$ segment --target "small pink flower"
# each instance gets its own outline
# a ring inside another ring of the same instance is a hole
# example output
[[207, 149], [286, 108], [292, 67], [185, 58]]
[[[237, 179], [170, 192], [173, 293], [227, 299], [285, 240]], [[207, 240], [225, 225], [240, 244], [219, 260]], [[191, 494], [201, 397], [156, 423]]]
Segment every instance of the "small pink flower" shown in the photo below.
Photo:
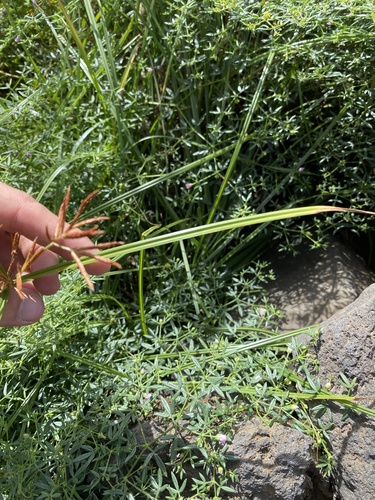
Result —
[[221, 434], [221, 433], [216, 436], [219, 442], [219, 443], [223, 445], [226, 444], [227, 438], [228, 437], [224, 434]]
[[20, 40], [20, 37], [17, 35], [14, 40], [17, 44]]
[[192, 186], [192, 184], [190, 183], [185, 183], [185, 187], [186, 189], [190, 189]]
[[304, 167], [300, 167], [299, 170], [301, 172], [302, 172], [306, 169]]
[[154, 70], [150, 67], [149, 68], [148, 66], [147, 71], [150, 75], [153, 71]]
[[263, 316], [266, 314], [266, 309], [262, 307], [259, 309], [259, 313], [262, 317]]
[[26, 151], [25, 156], [29, 158], [30, 157], [33, 155], [29, 152], [27, 152]]
[[151, 399], [152, 395], [151, 393], [147, 393], [144, 397], [146, 401], [147, 400]]

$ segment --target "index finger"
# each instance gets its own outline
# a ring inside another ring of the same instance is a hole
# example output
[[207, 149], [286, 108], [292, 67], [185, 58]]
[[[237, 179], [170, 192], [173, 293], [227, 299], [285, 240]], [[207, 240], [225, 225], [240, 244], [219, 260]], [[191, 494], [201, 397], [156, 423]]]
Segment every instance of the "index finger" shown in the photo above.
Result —
[[[13, 233], [18, 233], [26, 237], [31, 240], [37, 239], [37, 243], [42, 246], [46, 246], [51, 243], [51, 236], [54, 235], [56, 227], [58, 223], [58, 217], [48, 210], [48, 209], [26, 193], [0, 182], [0, 224], [3, 230]], [[81, 238], [58, 241], [64, 246], [77, 250], [81, 248], [87, 248], [94, 245], [90, 239], [86, 237]], [[87, 266], [88, 273], [97, 274], [102, 274], [108, 271], [110, 266], [102, 262], [97, 262]], [[54, 246], [51, 250], [66, 259], [70, 261], [70, 256], [69, 252]], [[94, 250], [86, 250], [81, 254], [88, 255], [93, 255], [97, 252]]]

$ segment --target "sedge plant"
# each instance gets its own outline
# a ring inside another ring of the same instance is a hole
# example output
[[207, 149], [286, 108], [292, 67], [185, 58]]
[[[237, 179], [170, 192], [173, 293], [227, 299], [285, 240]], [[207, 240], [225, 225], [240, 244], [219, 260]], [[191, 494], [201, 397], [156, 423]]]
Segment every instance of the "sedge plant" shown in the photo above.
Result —
[[[239, 423], [255, 413], [269, 423], [276, 421], [295, 426], [313, 438], [319, 463], [328, 475], [334, 466], [322, 415], [329, 416], [331, 400], [352, 411], [366, 411], [345, 387], [346, 395], [331, 394], [316, 381], [314, 363], [296, 339], [299, 331], [280, 335], [275, 327], [279, 312], [268, 302], [261, 285], [273, 275], [261, 259], [262, 251], [272, 244], [291, 251], [302, 238], [319, 247], [330, 232], [366, 232], [372, 228], [373, 216], [346, 209], [374, 210], [374, 149], [372, 144], [373, 24], [371, 2], [349, 1], [339, 6], [331, 2], [281, 2], [150, 0], [21, 1], [2, 4], [1, 24], [3, 31], [0, 105], [2, 134], [1, 174], [4, 181], [28, 191], [57, 214], [68, 185], [72, 183], [71, 210], [76, 214], [86, 194], [99, 188], [101, 192], [73, 222], [107, 216], [107, 240], [126, 242], [96, 254], [123, 266], [112, 270], [103, 278], [79, 277], [91, 255], [20, 277], [23, 282], [50, 272], [62, 272], [62, 290], [56, 298], [49, 298], [43, 321], [24, 329], [2, 330], [0, 375], [1, 381], [0, 492], [14, 498], [192, 498], [220, 498], [236, 488], [235, 467], [231, 467], [228, 447]], [[17, 285], [17, 269], [3, 271], [4, 292]], [[307, 329], [314, 338], [316, 328]]]

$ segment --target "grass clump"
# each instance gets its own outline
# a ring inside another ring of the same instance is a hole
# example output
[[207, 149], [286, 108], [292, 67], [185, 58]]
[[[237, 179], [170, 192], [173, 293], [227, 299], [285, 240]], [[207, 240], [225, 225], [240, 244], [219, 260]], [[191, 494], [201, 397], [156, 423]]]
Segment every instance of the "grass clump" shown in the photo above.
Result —
[[[356, 213], [318, 215], [312, 204], [371, 210], [374, 202], [373, 89], [373, 7], [370, 2], [256, 2], [224, 0], [197, 1], [72, 1], [30, 2], [26, 0], [1, 6], [3, 68], [1, 77], [2, 180], [28, 191], [57, 213], [68, 184], [72, 190], [72, 216], [88, 193], [100, 188], [101, 193], [91, 204], [86, 217], [108, 215], [107, 238], [127, 243], [102, 254], [121, 261], [122, 267], [94, 280], [96, 294], [86, 294], [75, 270], [65, 274], [62, 292], [48, 301], [47, 314], [38, 325], [4, 332], [1, 341], [2, 417], [0, 489], [8, 498], [222, 498], [231, 491], [236, 477], [225, 457], [238, 422], [256, 413], [266, 420], [295, 425], [314, 437], [326, 474], [334, 466], [321, 424], [311, 417], [327, 411], [326, 400], [334, 399], [350, 408], [358, 408], [349, 396], [334, 396], [320, 387], [307, 351], [292, 340], [296, 333], [280, 335], [273, 329], [278, 315], [263, 293], [263, 285], [273, 274], [261, 257], [263, 250], [274, 244], [289, 250], [306, 237], [313, 247], [322, 245], [326, 234], [339, 231], [372, 232], [373, 218]], [[301, 221], [292, 215], [316, 214]], [[304, 401], [318, 400], [315, 411]]]

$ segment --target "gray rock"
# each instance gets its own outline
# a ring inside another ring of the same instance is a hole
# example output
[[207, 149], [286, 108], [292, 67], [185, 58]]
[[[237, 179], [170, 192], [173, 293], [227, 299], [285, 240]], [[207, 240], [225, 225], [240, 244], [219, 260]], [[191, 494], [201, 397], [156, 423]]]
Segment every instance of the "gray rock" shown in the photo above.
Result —
[[[229, 446], [226, 454], [227, 458], [227, 466], [234, 468], [239, 480], [230, 486], [236, 490], [235, 494], [226, 494], [222, 492], [220, 498], [230, 500], [327, 500], [332, 499], [332, 494], [329, 490], [328, 483], [320, 475], [315, 466], [312, 439], [295, 429], [275, 423], [270, 427], [256, 417], [244, 422], [235, 434], [233, 441]], [[141, 449], [153, 450], [165, 464], [171, 462], [170, 445], [176, 436], [174, 432], [166, 435], [162, 420], [153, 422], [143, 422], [134, 427], [132, 431], [135, 443]], [[204, 467], [194, 468], [187, 462], [182, 465], [189, 481], [185, 493], [189, 492], [193, 485], [193, 478], [200, 479], [207, 474]], [[194, 439], [191, 435], [189, 440], [182, 439], [180, 444], [193, 443]], [[171, 467], [166, 465], [168, 475]], [[160, 499], [166, 498], [160, 495]]]
[[[237, 494], [231, 497], [237, 500], [251, 499], [256, 500], [305, 500], [318, 497], [313, 495], [314, 488], [312, 479], [315, 469], [311, 438], [294, 429], [276, 423], [270, 428], [258, 418], [254, 418], [244, 424], [235, 435], [232, 443], [229, 447], [228, 452], [235, 459], [234, 464], [239, 480], [236, 486]], [[323, 495], [318, 498], [325, 498]]]
[[333, 238], [331, 238], [326, 249], [309, 250], [306, 245], [298, 248], [299, 252], [295, 257], [289, 254], [269, 252], [264, 257], [270, 262], [276, 279], [267, 286], [266, 290], [269, 301], [284, 313], [285, 317], [280, 324], [280, 331], [289, 331], [320, 323], [330, 317], [339, 310], [353, 302], [366, 287], [375, 282], [375, 275], [366, 268], [362, 259], [352, 250], [348, 248], [342, 243]]
[[[332, 383], [332, 391], [338, 393], [345, 391], [339, 381], [340, 371], [349, 379], [357, 378], [357, 385], [355, 389], [355, 395], [361, 404], [374, 408], [375, 394], [375, 285], [371, 285], [360, 296], [356, 301], [330, 318], [321, 325], [321, 332], [316, 348], [316, 352], [319, 362], [319, 377], [323, 385], [327, 383]], [[373, 500], [375, 496], [375, 420], [359, 414], [352, 413], [349, 419], [342, 421], [343, 410], [333, 407], [333, 427], [328, 432], [330, 442], [337, 465], [334, 476], [335, 488], [340, 498], [344, 500]]]

